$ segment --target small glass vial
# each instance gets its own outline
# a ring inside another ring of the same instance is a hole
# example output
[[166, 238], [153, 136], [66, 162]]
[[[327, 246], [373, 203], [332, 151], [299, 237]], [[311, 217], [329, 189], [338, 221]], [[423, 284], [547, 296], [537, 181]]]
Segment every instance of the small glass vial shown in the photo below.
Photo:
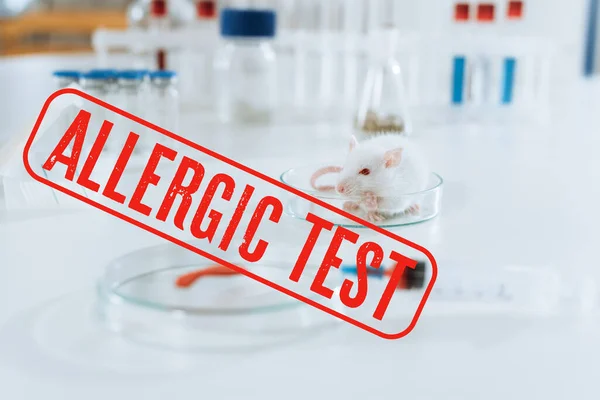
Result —
[[109, 79], [108, 74], [101, 70], [93, 70], [86, 73], [82, 74], [80, 81], [83, 90], [92, 96], [96, 97], [102, 100], [106, 100], [107, 95], [109, 86]]
[[119, 73], [118, 78], [118, 104], [120, 108], [132, 114], [141, 118], [144, 118], [145, 110], [144, 104], [145, 96], [145, 87], [147, 82], [146, 78], [149, 73], [145, 70], [124, 70]]
[[[112, 85], [113, 75], [105, 70], [92, 70], [81, 75], [80, 84], [83, 91], [92, 96], [106, 102], [112, 103], [109, 95]], [[108, 114], [106, 108], [94, 102], [85, 101], [85, 109], [91, 113], [91, 118], [88, 127], [84, 147], [85, 150], [91, 146], [99, 132], [101, 126]]]
[[[155, 71], [150, 74], [151, 84], [152, 114], [151, 118], [156, 125], [174, 133], [179, 135], [179, 92], [177, 86], [177, 76], [175, 72], [167, 70]], [[165, 138], [161, 135], [161, 140]]]
[[357, 128], [366, 136], [383, 132], [410, 135], [413, 130], [408, 108], [408, 101], [406, 93], [400, 64], [395, 56], [398, 40], [398, 31], [393, 28], [384, 28], [373, 33], [373, 51], [371, 64], [368, 70], [355, 122]]
[[220, 31], [225, 43], [217, 52], [214, 63], [217, 83], [215, 93], [218, 115], [222, 122], [265, 123], [271, 120], [277, 104], [277, 76], [276, 55], [271, 43], [276, 33], [276, 13], [270, 10], [223, 9], [221, 14]]
[[[145, 70], [124, 70], [119, 73], [118, 78], [118, 107], [131, 114], [144, 120], [147, 118], [148, 82], [149, 71]], [[143, 151], [147, 150], [149, 141], [148, 135], [141, 131], [140, 125], [137, 122], [126, 120], [131, 125], [127, 131], [133, 131], [140, 135], [136, 147], [136, 151]], [[125, 140], [124, 136], [122, 139]]]
[[79, 71], [69, 70], [57, 70], [59, 71], [54, 71], [53, 76], [54, 76], [55, 84], [57, 90], [62, 89], [68, 87], [73, 84], [78, 84], [81, 76], [81, 74]]
[[[80, 84], [80, 80], [82, 75], [79, 71], [69, 70], [58, 70], [53, 72], [56, 90], [64, 89], [71, 86]], [[75, 119], [79, 110], [76, 106], [72, 106], [65, 110], [64, 110], [59, 123], [59, 130], [65, 133], [70, 125]], [[72, 141], [67, 148], [70, 152], [72, 148]]]
[[105, 97], [102, 99], [110, 104], [114, 104], [117, 100], [118, 93], [119, 89], [118, 84], [118, 78], [119, 72], [114, 69], [94, 69], [89, 72], [93, 73], [102, 74], [105, 76], [104, 85]]

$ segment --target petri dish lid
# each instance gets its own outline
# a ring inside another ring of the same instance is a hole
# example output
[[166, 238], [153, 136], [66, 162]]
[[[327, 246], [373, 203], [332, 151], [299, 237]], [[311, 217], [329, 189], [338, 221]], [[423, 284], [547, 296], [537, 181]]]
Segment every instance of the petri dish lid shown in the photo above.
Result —
[[[177, 287], [176, 282], [180, 276], [215, 265], [214, 263], [182, 247], [171, 243], [137, 250], [116, 259], [107, 266], [97, 285], [99, 315], [109, 329], [137, 341], [162, 347], [190, 349], [234, 348], [261, 345], [290, 340], [320, 330], [324, 323], [330, 326], [334, 318], [304, 303], [241, 274], [225, 276], [206, 276], [187, 288]], [[289, 270], [282, 263], [252, 264], [252, 270], [264, 278], [274, 274], [289, 274]]]

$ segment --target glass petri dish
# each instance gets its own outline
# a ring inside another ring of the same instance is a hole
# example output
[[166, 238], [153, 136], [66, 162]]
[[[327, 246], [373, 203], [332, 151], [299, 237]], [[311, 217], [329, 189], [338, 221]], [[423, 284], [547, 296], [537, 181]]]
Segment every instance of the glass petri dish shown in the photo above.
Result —
[[[399, 193], [393, 200], [399, 204], [418, 205], [418, 213], [396, 212], [382, 221], [373, 223], [382, 227], [396, 227], [420, 223], [431, 219], [438, 215], [441, 209], [443, 178], [436, 173], [431, 173], [425, 190], [413, 193]], [[361, 200], [342, 196], [332, 191], [328, 192], [315, 190], [310, 184], [312, 174], [325, 165], [312, 165], [289, 169], [280, 176], [280, 181], [288, 185], [337, 208], [343, 210], [345, 202], [350, 201], [358, 202]], [[364, 226], [293, 194], [283, 190], [283, 195], [285, 199], [285, 213], [293, 218], [305, 219], [309, 212], [328, 220], [339, 226], [358, 228], [363, 228]], [[335, 174], [323, 175], [320, 181], [320, 185], [333, 185], [335, 180]], [[351, 213], [365, 220], [366, 215], [362, 209]]]
[[[258, 347], [295, 340], [320, 331], [334, 321], [332, 317], [300, 301], [241, 274], [203, 277], [187, 288], [178, 287], [175, 280], [182, 275], [216, 265], [215, 263], [177, 245], [169, 243], [133, 251], [112, 261], [106, 268], [97, 285], [98, 313], [107, 328], [137, 342], [170, 348], [207, 350]], [[290, 270], [282, 263], [266, 262], [252, 265], [252, 271], [267, 279], [276, 280], [288, 275]]]

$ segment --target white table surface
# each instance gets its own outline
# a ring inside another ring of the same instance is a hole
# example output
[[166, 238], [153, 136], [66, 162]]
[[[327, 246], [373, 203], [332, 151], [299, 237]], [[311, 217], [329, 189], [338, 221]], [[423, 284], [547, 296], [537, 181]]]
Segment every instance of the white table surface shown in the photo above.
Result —
[[[296, 343], [251, 353], [173, 353], [130, 343], [98, 329], [87, 320], [85, 304], [93, 297], [93, 286], [104, 265], [114, 257], [141, 246], [161, 242], [158, 238], [96, 211], [0, 220], [0, 398], [13, 399], [160, 399], [190, 396], [214, 399], [326, 398], [375, 399], [599, 399], [600, 347], [598, 317], [575, 312], [567, 317], [544, 319], [428, 316], [426, 308], [414, 332], [404, 339], [388, 342], [346, 324]], [[596, 82], [580, 82], [563, 93], [568, 107], [555, 107], [552, 124], [543, 128], [514, 128], [448, 127], [423, 130], [415, 137], [427, 151], [434, 167], [446, 180], [442, 215], [430, 222], [397, 230], [400, 234], [432, 250], [441, 268], [474, 267], [484, 269], [514, 264], [542, 268], [555, 268], [566, 274], [596, 278], [600, 275], [597, 259], [600, 193], [600, 167], [599, 90]], [[325, 160], [344, 145], [348, 131], [343, 127], [320, 125], [292, 125], [266, 130], [241, 130], [229, 133], [199, 126], [195, 135], [206, 146], [273, 176], [310, 156], [312, 161]], [[49, 74], [54, 68], [89, 66], [92, 60], [84, 57], [29, 57], [0, 60], [0, 143], [10, 135], [30, 126], [52, 86]]]

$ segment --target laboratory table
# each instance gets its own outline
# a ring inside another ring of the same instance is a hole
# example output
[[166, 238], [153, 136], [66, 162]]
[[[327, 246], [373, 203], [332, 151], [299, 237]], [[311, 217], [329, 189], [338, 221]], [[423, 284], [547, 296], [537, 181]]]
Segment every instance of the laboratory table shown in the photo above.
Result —
[[[570, 314], [546, 318], [475, 315], [429, 315], [426, 307], [415, 330], [408, 337], [390, 342], [344, 323], [297, 341], [256, 351], [236, 352], [175, 352], [133, 343], [99, 328], [87, 319], [86, 306], [93, 300], [95, 281], [108, 261], [137, 247], [160, 243], [161, 239], [92, 209], [15, 216], [5, 215], [0, 220], [0, 399], [154, 399], [195, 397], [213, 399], [474, 399], [599, 399], [600, 319], [595, 310], [573, 308]], [[600, 170], [599, 83], [581, 80], [563, 89], [562, 102], [553, 103], [552, 122], [544, 126], [491, 126], [466, 125], [434, 126], [417, 130], [414, 137], [428, 153], [433, 168], [445, 178], [442, 214], [428, 222], [398, 229], [397, 233], [428, 248], [435, 256], [441, 268], [476, 268], [484, 271], [511, 265], [557, 269], [567, 276], [583, 277], [593, 284], [600, 278], [597, 257], [600, 215]], [[292, 123], [264, 129], [251, 128], [223, 131], [215, 125], [186, 126], [195, 141], [274, 177], [298, 163], [326, 161], [345, 150], [349, 125]], [[0, 143], [29, 129], [53, 85], [48, 74], [57, 67], [81, 68], [93, 65], [92, 56], [38, 56], [0, 60]]]

